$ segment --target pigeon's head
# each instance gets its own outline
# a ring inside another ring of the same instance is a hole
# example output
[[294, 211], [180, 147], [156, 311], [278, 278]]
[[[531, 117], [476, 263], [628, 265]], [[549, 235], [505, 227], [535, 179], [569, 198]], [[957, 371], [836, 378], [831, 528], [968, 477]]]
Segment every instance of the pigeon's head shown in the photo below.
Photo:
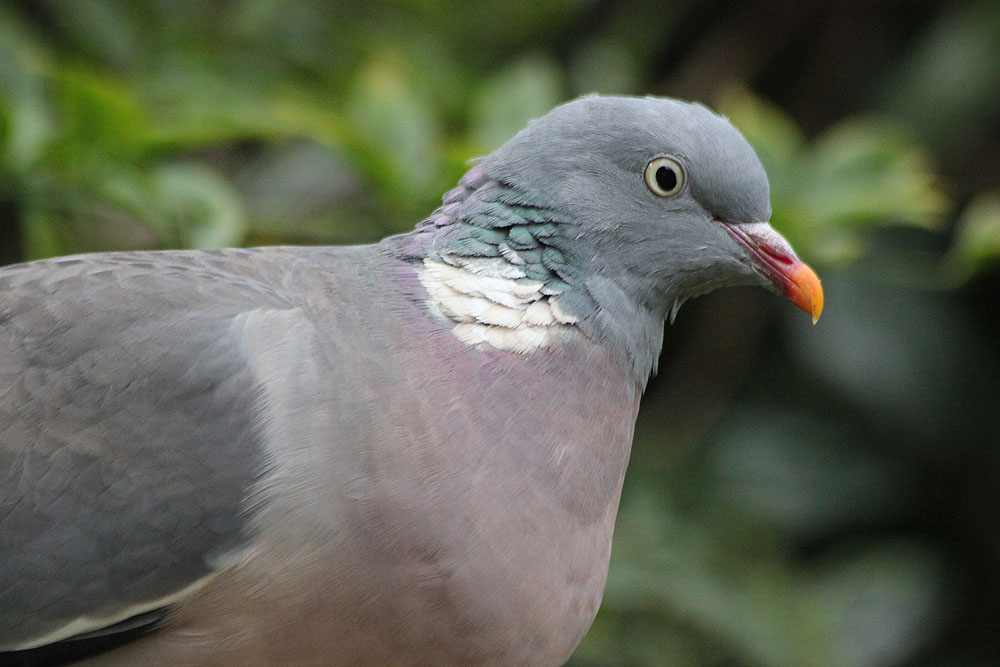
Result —
[[781, 292], [817, 320], [823, 307], [823, 294], [816, 274], [797, 258], [789, 244], [767, 224], [771, 212], [767, 175], [750, 145], [726, 119], [699, 105], [662, 98], [634, 98], [589, 96], [564, 104], [534, 122], [479, 164], [483, 173], [541, 201], [572, 222], [578, 261], [587, 265], [581, 272], [587, 288], [599, 302], [624, 297], [635, 299], [651, 311], [664, 315], [686, 299], [726, 285], [762, 285]]

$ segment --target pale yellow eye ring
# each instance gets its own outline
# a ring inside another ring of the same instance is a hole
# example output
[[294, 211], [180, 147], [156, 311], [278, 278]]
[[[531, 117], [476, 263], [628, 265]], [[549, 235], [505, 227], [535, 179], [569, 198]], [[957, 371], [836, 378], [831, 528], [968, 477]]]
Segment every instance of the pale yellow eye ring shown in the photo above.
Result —
[[647, 187], [656, 195], [662, 197], [671, 197], [679, 193], [684, 186], [686, 178], [683, 167], [677, 160], [667, 157], [658, 157], [650, 161], [645, 168], [644, 177]]

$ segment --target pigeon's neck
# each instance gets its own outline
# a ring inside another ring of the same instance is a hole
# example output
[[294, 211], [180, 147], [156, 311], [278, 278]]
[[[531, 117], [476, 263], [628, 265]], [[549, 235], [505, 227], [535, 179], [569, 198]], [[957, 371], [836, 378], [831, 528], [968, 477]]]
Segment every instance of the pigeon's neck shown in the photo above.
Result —
[[489, 178], [476, 166], [443, 199], [443, 204], [412, 232], [386, 241], [393, 254], [417, 264], [418, 276], [429, 297], [427, 304], [433, 314], [448, 323], [456, 338], [478, 348], [491, 347], [525, 355], [542, 348], [558, 347], [576, 336], [585, 336], [607, 347], [620, 361], [642, 389], [654, 369], [662, 342], [663, 320], [637, 304], [611, 282], [587, 273], [593, 250], [571, 218], [515, 187]]

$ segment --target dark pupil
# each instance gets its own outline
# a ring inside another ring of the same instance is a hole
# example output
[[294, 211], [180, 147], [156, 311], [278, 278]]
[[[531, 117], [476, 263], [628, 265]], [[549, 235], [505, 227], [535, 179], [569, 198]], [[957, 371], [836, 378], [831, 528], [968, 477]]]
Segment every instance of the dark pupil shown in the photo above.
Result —
[[655, 177], [658, 185], [663, 191], [670, 192], [677, 186], [677, 176], [674, 170], [665, 166], [660, 166], [656, 171]]

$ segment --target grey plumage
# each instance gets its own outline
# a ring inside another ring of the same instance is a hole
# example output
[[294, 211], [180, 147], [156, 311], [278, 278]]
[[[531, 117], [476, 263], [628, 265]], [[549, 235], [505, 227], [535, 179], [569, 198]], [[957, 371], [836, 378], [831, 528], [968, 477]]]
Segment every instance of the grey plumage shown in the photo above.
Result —
[[266, 469], [253, 414], [253, 378], [233, 344], [232, 319], [249, 307], [288, 307], [268, 286], [229, 280], [224, 267], [236, 263], [222, 253], [175, 253], [151, 258], [135, 255], [100, 255], [11, 267], [0, 273], [4, 325], [0, 331], [0, 417], [0, 464], [5, 474], [0, 492], [2, 515], [3, 586], [0, 590], [0, 628], [5, 641], [46, 637], [53, 620], [89, 616], [116, 620], [116, 608], [163, 598], [211, 571], [212, 565], [245, 543], [242, 525], [243, 504], [253, 480]]
[[[779, 284], [724, 226], [768, 219], [767, 179], [752, 150], [729, 124], [702, 107], [661, 99], [588, 97], [558, 108], [479, 163], [416, 230], [373, 246], [103, 254], [42, 261], [0, 269], [0, 650], [23, 650], [108, 626], [165, 606], [159, 631], [99, 659], [124, 664], [557, 664], [566, 659], [590, 624], [603, 591], [613, 525], [639, 398], [659, 353], [664, 318], [674, 303], [726, 284]], [[687, 186], [670, 200], [651, 195], [642, 177], [648, 160], [667, 153], [686, 167]]]

